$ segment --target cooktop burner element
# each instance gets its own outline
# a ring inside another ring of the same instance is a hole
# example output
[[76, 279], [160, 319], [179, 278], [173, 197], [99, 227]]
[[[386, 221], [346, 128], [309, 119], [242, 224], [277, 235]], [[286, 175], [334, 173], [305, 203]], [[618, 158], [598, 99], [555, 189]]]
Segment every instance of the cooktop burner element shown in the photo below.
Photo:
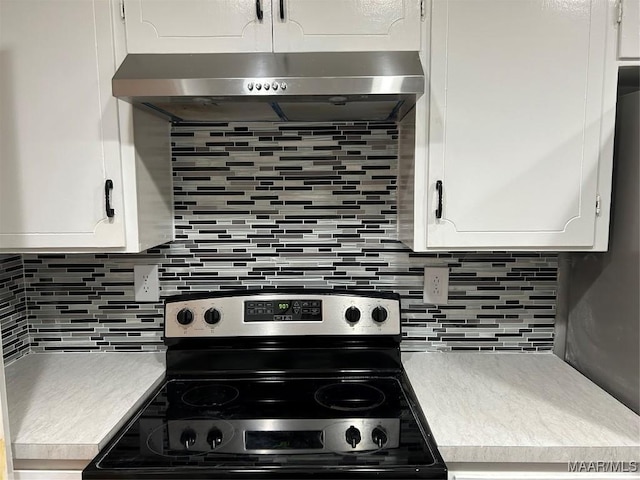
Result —
[[175, 297], [165, 301], [165, 343], [167, 347], [167, 372], [165, 380], [83, 472], [83, 479], [117, 480], [294, 479], [310, 476], [317, 480], [340, 479], [447, 479], [447, 471], [400, 362], [400, 306], [397, 294], [307, 290], [224, 292]]
[[194, 407], [221, 407], [234, 401], [239, 396], [239, 391], [234, 387], [222, 384], [214, 384], [195, 387], [189, 390], [182, 395], [182, 400], [186, 405]]
[[322, 387], [315, 393], [315, 398], [318, 403], [323, 406], [333, 410], [358, 412], [372, 409], [382, 405], [385, 400], [385, 394], [375, 387], [363, 383], [349, 382], [343, 382], [327, 385]]

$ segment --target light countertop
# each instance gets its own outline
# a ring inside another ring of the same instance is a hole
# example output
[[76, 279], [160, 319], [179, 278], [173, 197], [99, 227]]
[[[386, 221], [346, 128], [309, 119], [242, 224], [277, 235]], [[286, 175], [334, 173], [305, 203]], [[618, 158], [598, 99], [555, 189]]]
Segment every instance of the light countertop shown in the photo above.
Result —
[[13, 458], [19, 460], [88, 460], [94, 457], [139, 405], [147, 394], [162, 381], [165, 371], [164, 354], [152, 353], [75, 353], [29, 354], [10, 365], [5, 369]]
[[553, 354], [492, 354], [463, 352], [459, 353], [403, 353], [403, 363], [445, 462], [541, 462], [545, 463], [577, 461], [640, 461], [640, 417]]
[[[462, 353], [403, 353], [403, 363], [445, 462], [503, 462], [640, 461], [640, 418], [553, 354], [478, 354]], [[6, 368], [9, 411], [14, 458], [28, 460], [91, 460], [163, 377], [165, 366], [163, 353], [94, 353], [60, 354], [30, 354]]]

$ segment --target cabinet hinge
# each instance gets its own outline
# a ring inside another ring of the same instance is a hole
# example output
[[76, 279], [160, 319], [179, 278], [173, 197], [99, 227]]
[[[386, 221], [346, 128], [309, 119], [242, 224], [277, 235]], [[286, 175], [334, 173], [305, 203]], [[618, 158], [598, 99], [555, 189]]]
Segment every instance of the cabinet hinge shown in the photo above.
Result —
[[623, 16], [623, 4], [622, 0], [618, 0], [616, 4], [617, 10], [617, 24], [621, 24]]
[[125, 9], [124, 0], [120, 0], [120, 14], [122, 19], [124, 20], [125, 18]]
[[596, 195], [596, 208], [595, 210], [596, 216], [600, 216], [601, 212], [601, 199], [600, 195]]
[[426, 15], [425, 10], [425, 0], [421, 0], [420, 5], [420, 10], [421, 20], [424, 20]]

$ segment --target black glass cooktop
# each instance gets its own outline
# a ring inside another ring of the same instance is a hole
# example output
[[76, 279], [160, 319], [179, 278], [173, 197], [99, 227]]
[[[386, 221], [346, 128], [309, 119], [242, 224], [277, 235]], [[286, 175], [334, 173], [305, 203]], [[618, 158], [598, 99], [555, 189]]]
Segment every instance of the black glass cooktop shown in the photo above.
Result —
[[406, 396], [401, 377], [343, 377], [243, 378], [175, 379], [167, 381], [131, 421], [123, 432], [111, 442], [83, 473], [86, 478], [120, 478], [300, 478], [300, 474], [321, 478], [415, 478], [446, 478], [446, 471], [434, 448], [429, 432], [420, 428], [412, 403]]

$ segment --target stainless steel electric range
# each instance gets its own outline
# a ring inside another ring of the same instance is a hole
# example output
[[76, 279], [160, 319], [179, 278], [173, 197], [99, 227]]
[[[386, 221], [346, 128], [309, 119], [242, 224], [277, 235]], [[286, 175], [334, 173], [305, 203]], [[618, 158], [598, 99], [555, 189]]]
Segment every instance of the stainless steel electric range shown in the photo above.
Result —
[[307, 476], [314, 479], [447, 479], [447, 470], [427, 423], [419, 407], [400, 360], [400, 299], [396, 294], [334, 290], [245, 290], [172, 297], [165, 302], [165, 342], [167, 346], [167, 374], [163, 383], [83, 472], [83, 479], [299, 479]]

